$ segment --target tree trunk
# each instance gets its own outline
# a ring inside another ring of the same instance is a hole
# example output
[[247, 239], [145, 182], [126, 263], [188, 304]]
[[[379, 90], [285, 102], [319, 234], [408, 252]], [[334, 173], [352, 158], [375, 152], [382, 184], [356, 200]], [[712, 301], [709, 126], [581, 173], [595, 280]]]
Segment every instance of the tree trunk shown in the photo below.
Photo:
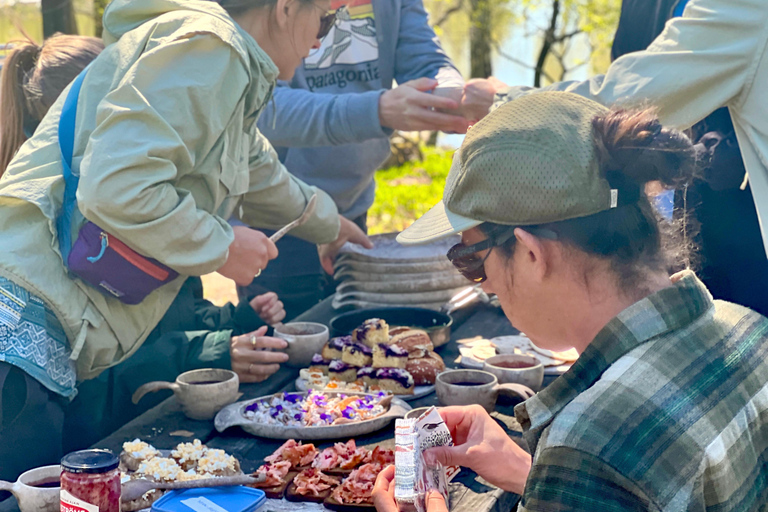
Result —
[[96, 37], [101, 37], [103, 30], [103, 20], [102, 20], [104, 11], [110, 0], [93, 0], [94, 33]]
[[41, 6], [43, 22], [43, 37], [47, 38], [58, 32], [69, 34], [77, 34], [78, 32], [72, 0], [41, 0]]
[[535, 69], [534, 87], [541, 87], [541, 80], [547, 58], [556, 39], [556, 31], [560, 8], [560, 0], [553, 0], [553, 9], [550, 24], [544, 35], [544, 39], [542, 47], [538, 57]]
[[471, 25], [470, 30], [470, 49], [471, 71], [470, 73], [472, 78], [485, 78], [492, 75], [491, 11], [489, 0], [470, 0], [471, 11], [470, 16]]

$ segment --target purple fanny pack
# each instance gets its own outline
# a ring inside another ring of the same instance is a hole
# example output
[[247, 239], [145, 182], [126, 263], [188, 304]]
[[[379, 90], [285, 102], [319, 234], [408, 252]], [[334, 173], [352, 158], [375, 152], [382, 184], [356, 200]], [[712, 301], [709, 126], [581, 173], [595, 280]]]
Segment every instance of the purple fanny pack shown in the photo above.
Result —
[[79, 277], [104, 293], [117, 298], [127, 304], [138, 304], [152, 291], [178, 277], [178, 273], [156, 260], [142, 256], [92, 222], [87, 222], [81, 229], [67, 260], [69, 269]]
[[141, 302], [154, 290], [178, 277], [178, 273], [156, 260], [140, 255], [114, 236], [108, 233], [92, 222], [86, 222], [79, 232], [75, 244], [71, 243], [71, 222], [76, 200], [76, 192], [80, 177], [72, 174], [71, 167], [74, 139], [75, 117], [79, 92], [87, 67], [73, 82], [62, 109], [58, 132], [65, 183], [64, 199], [61, 211], [56, 220], [60, 251], [64, 261], [71, 272], [106, 295], [117, 298], [124, 303], [133, 305]]

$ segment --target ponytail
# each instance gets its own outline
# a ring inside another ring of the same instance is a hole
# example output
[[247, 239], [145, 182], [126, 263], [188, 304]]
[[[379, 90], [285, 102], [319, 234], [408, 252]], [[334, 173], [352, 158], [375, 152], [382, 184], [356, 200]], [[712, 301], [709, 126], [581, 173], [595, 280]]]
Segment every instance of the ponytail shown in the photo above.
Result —
[[1, 177], [17, 150], [28, 139], [24, 132], [25, 123], [29, 129], [31, 116], [29, 112], [24, 92], [26, 78], [35, 67], [41, 48], [36, 44], [29, 42], [22, 42], [16, 44], [5, 60], [0, 79], [0, 131], [0, 177]]
[[0, 177], [4, 173], [17, 151], [33, 132], [48, 110], [67, 86], [104, 48], [102, 40], [91, 37], [63, 35], [58, 34], [51, 37], [40, 46], [28, 41], [17, 43], [6, 59], [0, 77], [0, 96], [3, 100], [0, 104]]

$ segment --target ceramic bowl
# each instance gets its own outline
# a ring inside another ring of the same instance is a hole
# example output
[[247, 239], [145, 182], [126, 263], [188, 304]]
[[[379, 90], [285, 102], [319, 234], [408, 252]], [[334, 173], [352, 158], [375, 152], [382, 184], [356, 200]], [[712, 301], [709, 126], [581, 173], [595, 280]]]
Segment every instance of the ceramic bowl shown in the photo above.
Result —
[[440, 404], [444, 406], [463, 406], [477, 404], [481, 406], [489, 412], [493, 411], [499, 394], [517, 398], [524, 400], [535, 394], [528, 387], [520, 384], [499, 384], [497, 377], [489, 372], [478, 370], [447, 370], [438, 375], [436, 381], [436, 392]]
[[319, 353], [328, 340], [328, 327], [322, 324], [318, 324], [313, 322], [292, 322], [280, 325], [275, 328], [275, 337], [285, 340], [288, 345], [284, 352], [288, 355], [288, 366], [293, 366], [299, 368], [306, 368], [312, 361], [312, 356]]
[[[405, 415], [405, 419], [417, 419], [422, 415], [428, 411], [431, 407], [421, 407], [419, 408], [413, 409], [410, 411]], [[439, 410], [439, 406], [437, 409]]]
[[535, 391], [540, 390], [543, 381], [544, 371], [544, 365], [535, 357], [527, 355], [498, 355], [486, 359], [483, 366], [483, 370], [496, 376], [500, 383], [516, 383], [525, 385]]
[[168, 389], [172, 390], [183, 411], [189, 418], [199, 420], [210, 420], [225, 406], [231, 404], [238, 398], [239, 384], [239, 379], [236, 373], [230, 370], [218, 369], [202, 369], [185, 372], [179, 375], [174, 383], [155, 381], [143, 385], [137, 389], [133, 396], [133, 403], [138, 403], [146, 393], [159, 391], [161, 389]]
[[60, 465], [51, 465], [32, 469], [22, 473], [15, 483], [0, 481], [0, 490], [10, 491], [15, 497], [21, 512], [58, 512], [60, 508], [60, 500], [59, 496], [60, 490], [59, 482], [61, 471]]

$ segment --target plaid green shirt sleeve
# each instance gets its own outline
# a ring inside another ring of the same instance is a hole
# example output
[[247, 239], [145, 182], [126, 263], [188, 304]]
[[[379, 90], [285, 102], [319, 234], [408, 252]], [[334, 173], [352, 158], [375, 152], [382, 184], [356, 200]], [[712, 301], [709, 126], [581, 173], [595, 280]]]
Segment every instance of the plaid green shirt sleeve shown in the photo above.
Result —
[[534, 460], [522, 499], [522, 511], [658, 511], [765, 512], [768, 505], [768, 318], [737, 305], [715, 300], [690, 270], [673, 276], [673, 285], [642, 299], [620, 313], [601, 330], [568, 372], [533, 397], [516, 407], [515, 412]]
[[555, 512], [578, 511], [622, 512], [655, 512], [659, 510], [635, 483], [629, 480], [608, 464], [591, 454], [568, 447], [554, 447], [544, 449], [537, 456], [537, 462], [531, 470], [522, 503], [517, 512]]

